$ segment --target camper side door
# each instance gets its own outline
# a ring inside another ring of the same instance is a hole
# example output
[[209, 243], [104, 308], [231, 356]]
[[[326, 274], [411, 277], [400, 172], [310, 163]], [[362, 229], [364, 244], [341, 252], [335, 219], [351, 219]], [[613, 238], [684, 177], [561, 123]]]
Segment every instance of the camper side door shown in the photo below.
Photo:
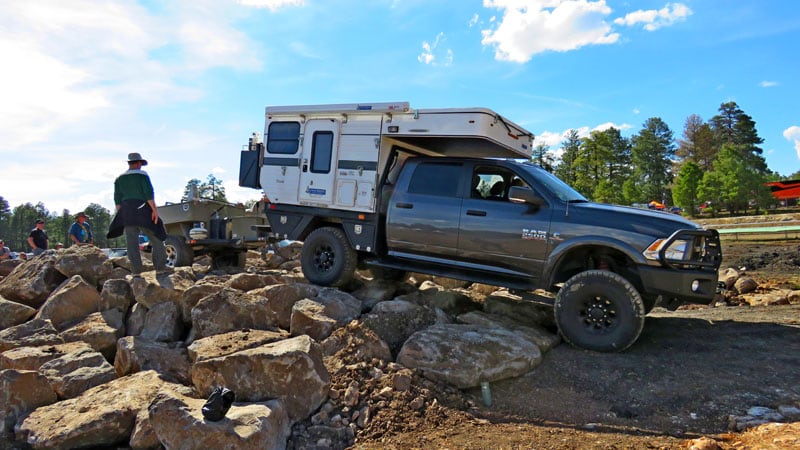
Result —
[[315, 119], [306, 121], [303, 137], [300, 167], [300, 178], [298, 198], [300, 203], [326, 207], [332, 205], [340, 129], [340, 121], [331, 119]]

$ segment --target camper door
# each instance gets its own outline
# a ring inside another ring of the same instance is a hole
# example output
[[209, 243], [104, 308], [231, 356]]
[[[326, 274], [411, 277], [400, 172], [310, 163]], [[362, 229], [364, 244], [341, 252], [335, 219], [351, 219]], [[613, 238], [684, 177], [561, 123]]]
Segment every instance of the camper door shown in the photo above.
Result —
[[300, 182], [298, 196], [300, 203], [313, 204], [319, 206], [329, 206], [333, 203], [334, 182], [340, 130], [340, 121], [329, 119], [315, 119], [306, 121], [302, 146]]

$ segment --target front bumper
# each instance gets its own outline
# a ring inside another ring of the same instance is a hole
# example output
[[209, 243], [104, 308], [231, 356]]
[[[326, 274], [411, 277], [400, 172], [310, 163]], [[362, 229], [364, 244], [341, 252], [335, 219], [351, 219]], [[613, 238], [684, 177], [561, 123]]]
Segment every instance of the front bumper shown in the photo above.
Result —
[[718, 290], [718, 272], [714, 270], [679, 270], [663, 267], [640, 267], [640, 274], [645, 292], [650, 295], [660, 295], [670, 303], [676, 300], [681, 303], [709, 304], [713, 301]]

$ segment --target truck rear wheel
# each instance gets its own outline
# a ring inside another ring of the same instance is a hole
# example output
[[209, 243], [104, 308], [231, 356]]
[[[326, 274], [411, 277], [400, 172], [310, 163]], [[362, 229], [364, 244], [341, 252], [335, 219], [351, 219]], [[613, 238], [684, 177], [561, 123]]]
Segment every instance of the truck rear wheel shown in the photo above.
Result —
[[350, 245], [343, 231], [335, 227], [324, 227], [312, 231], [304, 242], [301, 254], [301, 265], [304, 275], [309, 282], [319, 285], [337, 287], [345, 285], [352, 279], [357, 263], [357, 253]]
[[184, 238], [176, 235], [168, 235], [165, 241], [164, 241], [167, 259], [166, 264], [169, 267], [189, 266], [193, 263], [194, 257], [193, 249], [186, 243]]
[[641, 296], [632, 284], [616, 273], [603, 270], [592, 270], [580, 273], [567, 280], [556, 296], [554, 313], [556, 322], [563, 338], [573, 346], [595, 351], [607, 352], [624, 350], [632, 345], [638, 338], [643, 328], [645, 319], [645, 309]]

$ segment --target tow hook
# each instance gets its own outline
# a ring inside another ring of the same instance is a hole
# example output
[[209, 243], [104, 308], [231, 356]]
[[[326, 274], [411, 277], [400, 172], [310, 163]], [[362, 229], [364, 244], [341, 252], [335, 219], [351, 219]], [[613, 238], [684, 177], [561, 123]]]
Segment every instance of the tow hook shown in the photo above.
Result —
[[716, 289], [716, 294], [723, 294], [727, 289], [726, 283], [722, 281], [718, 281], [717, 290]]

